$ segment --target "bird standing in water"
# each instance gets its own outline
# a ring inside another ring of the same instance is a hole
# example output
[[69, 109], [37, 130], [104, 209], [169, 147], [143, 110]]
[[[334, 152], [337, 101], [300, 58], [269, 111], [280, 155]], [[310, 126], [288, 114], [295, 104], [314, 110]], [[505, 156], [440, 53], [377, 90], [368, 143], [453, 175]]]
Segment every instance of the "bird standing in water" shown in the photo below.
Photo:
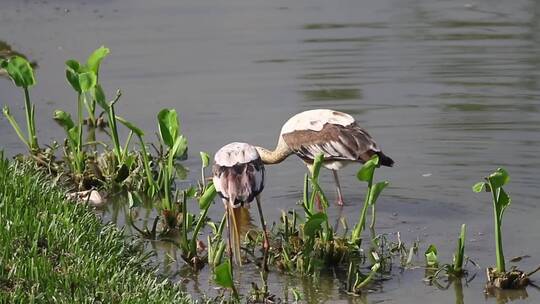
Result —
[[213, 182], [218, 193], [222, 198], [226, 212], [227, 219], [229, 250], [229, 257], [232, 265], [233, 255], [238, 264], [241, 264], [240, 251], [240, 230], [242, 223], [246, 217], [246, 207], [256, 198], [260, 218], [264, 234], [264, 242], [263, 247], [264, 251], [263, 264], [263, 269], [267, 270], [267, 259], [269, 247], [268, 236], [260, 201], [260, 194], [264, 187], [264, 181], [265, 171], [263, 163], [256, 149], [248, 144], [235, 142], [227, 145], [218, 150], [214, 157], [215, 163], [213, 167]]
[[337, 171], [351, 162], [365, 163], [374, 155], [378, 155], [381, 165], [391, 167], [395, 163], [392, 159], [384, 154], [367, 131], [360, 127], [352, 116], [342, 112], [326, 109], [316, 109], [302, 112], [291, 117], [282, 127], [276, 148], [272, 151], [261, 147], [255, 147], [259, 154], [264, 164], [278, 164], [290, 155], [295, 154], [301, 158], [311, 172], [314, 159], [317, 154], [322, 153], [324, 157], [323, 166], [333, 172], [337, 195], [337, 203], [343, 206], [343, 198]]

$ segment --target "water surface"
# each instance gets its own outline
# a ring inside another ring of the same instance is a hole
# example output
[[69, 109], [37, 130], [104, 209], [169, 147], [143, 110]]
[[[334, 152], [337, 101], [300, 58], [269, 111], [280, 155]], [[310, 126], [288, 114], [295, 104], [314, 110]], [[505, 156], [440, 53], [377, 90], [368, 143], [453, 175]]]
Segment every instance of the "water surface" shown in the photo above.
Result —
[[[509, 171], [513, 180], [507, 189], [514, 199], [504, 218], [506, 257], [530, 254], [519, 266], [532, 270], [540, 256], [539, 192], [540, 148], [540, 5], [536, 0], [496, 1], [389, 0], [349, 1], [290, 0], [286, 1], [239, 0], [223, 1], [124, 0], [106, 1], [26, 1], [4, 0], [0, 12], [0, 38], [38, 63], [38, 84], [31, 93], [38, 106], [37, 122], [41, 143], [63, 138], [62, 130], [52, 122], [52, 112], [59, 107], [74, 113], [76, 97], [64, 80], [64, 60], [71, 58], [83, 59], [102, 43], [113, 50], [101, 71], [103, 85], [111, 97], [117, 87], [124, 91], [117, 111], [147, 130], [156, 130], [155, 114], [163, 107], [177, 108], [190, 146], [190, 157], [185, 164], [193, 169], [192, 180], [198, 177], [198, 150], [212, 152], [232, 140], [272, 147], [283, 122], [294, 113], [315, 108], [331, 108], [351, 113], [375, 137], [382, 149], [396, 161], [396, 167], [378, 170], [377, 179], [387, 179], [392, 183], [379, 200], [379, 232], [399, 232], [407, 243], [420, 239], [422, 249], [432, 242], [438, 245], [443, 259], [449, 261], [461, 222], [469, 225], [468, 255], [484, 267], [494, 263], [490, 195], [471, 193], [470, 185], [501, 165]], [[484, 271], [469, 269], [479, 274], [472, 282], [440, 290], [422, 283], [423, 270], [392, 271], [392, 279], [364, 298], [352, 298], [340, 292], [337, 279], [311, 284], [273, 273], [271, 290], [277, 294], [293, 285], [304, 291], [309, 301], [387, 303], [496, 303], [495, 298], [483, 299]], [[269, 223], [278, 220], [280, 210], [292, 208], [300, 193], [305, 167], [293, 156], [281, 165], [267, 168], [268, 180], [262, 200]], [[353, 179], [357, 167], [347, 167], [341, 173], [346, 202], [343, 212], [355, 221], [365, 188]], [[7, 79], [0, 79], [0, 104], [9, 104], [17, 118], [23, 119], [22, 97]], [[0, 145], [12, 155], [24, 150], [4, 117], [0, 121]], [[179, 279], [185, 276], [181, 262], [166, 262], [174, 253], [158, 244], [159, 262]], [[184, 280], [189, 292], [208, 292], [208, 273]], [[529, 287], [528, 297], [515, 303], [540, 303], [540, 291]], [[332, 177], [327, 172], [323, 177], [329, 196], [333, 196]], [[241, 281], [258, 280], [258, 273], [246, 270]], [[217, 220], [224, 210], [217, 203], [209, 215]], [[122, 211], [115, 218], [112, 205], [104, 218], [122, 221]], [[336, 217], [337, 207], [330, 212]]]

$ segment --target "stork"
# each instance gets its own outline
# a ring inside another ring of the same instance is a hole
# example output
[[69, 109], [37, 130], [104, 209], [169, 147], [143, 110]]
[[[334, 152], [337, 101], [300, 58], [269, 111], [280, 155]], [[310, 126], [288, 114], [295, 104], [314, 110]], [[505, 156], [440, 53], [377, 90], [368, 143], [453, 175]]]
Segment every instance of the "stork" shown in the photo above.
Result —
[[336, 188], [338, 205], [343, 206], [343, 197], [337, 171], [348, 164], [354, 162], [365, 163], [374, 155], [379, 155], [380, 165], [391, 167], [395, 163], [392, 159], [384, 154], [366, 130], [360, 127], [351, 115], [330, 109], [316, 109], [302, 112], [295, 115], [285, 122], [281, 130], [276, 147], [273, 151], [260, 147], [255, 147], [259, 154], [264, 164], [276, 164], [281, 162], [293, 153], [301, 158], [311, 172], [315, 156], [322, 152], [324, 157], [323, 166], [333, 172]]
[[267, 270], [267, 261], [269, 246], [268, 235], [260, 201], [260, 194], [264, 187], [264, 181], [265, 171], [263, 163], [256, 149], [252, 146], [246, 143], [233, 142], [219, 149], [215, 155], [213, 169], [213, 182], [218, 193], [221, 197], [223, 201], [226, 213], [228, 233], [229, 256], [231, 264], [234, 256], [237, 263], [241, 265], [240, 252], [240, 238], [241, 218], [249, 205], [254, 199], [256, 200], [262, 227], [264, 232], [264, 239], [263, 248], [264, 252], [263, 263], [263, 269]]

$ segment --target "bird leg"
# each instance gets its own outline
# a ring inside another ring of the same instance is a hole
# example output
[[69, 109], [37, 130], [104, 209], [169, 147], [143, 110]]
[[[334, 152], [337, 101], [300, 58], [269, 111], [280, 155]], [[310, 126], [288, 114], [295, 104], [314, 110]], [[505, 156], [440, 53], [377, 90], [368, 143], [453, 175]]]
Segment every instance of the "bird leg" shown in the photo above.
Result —
[[264, 253], [263, 260], [263, 269], [264, 271], [268, 271], [267, 258], [268, 260], [268, 254], [270, 246], [268, 238], [268, 234], [266, 224], [264, 218], [263, 212], [261, 206], [260, 199], [260, 195], [256, 196], [257, 205], [264, 234], [263, 249]]
[[337, 170], [332, 170], [336, 186], [337, 196], [337, 203], [339, 206], [343, 206], [344, 204], [341, 188], [338, 176]]

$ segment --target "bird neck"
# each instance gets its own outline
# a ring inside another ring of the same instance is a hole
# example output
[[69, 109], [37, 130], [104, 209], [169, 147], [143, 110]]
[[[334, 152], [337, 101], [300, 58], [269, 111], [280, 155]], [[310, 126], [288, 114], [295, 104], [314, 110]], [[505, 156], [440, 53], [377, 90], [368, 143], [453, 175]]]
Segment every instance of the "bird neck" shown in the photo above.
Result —
[[262, 147], [255, 147], [264, 164], [276, 164], [281, 162], [285, 159], [292, 154], [292, 151], [283, 140], [282, 136], [280, 136], [276, 148], [272, 151]]

